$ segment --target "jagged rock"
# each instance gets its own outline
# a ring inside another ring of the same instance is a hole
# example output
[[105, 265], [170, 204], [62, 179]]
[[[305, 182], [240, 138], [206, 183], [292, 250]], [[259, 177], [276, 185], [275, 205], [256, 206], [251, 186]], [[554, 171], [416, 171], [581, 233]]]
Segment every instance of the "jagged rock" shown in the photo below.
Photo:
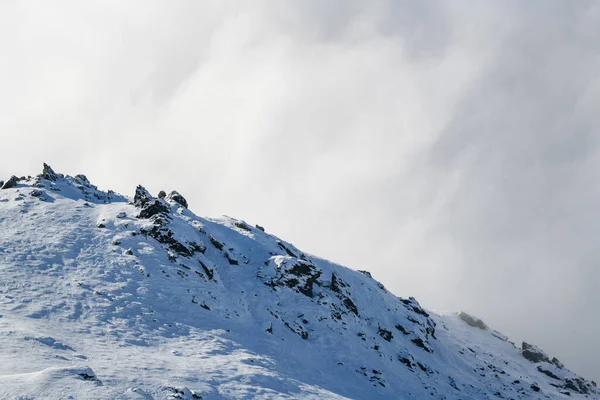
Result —
[[2, 180], [0, 180], [0, 187], [1, 189], [4, 184], [4, 181]]
[[9, 180], [4, 183], [0, 189], [7, 189], [15, 187], [17, 183], [18, 183], [20, 179], [16, 176], [13, 175]]
[[134, 199], [134, 204], [139, 207], [142, 207], [152, 199], [152, 197], [148, 191], [142, 186], [138, 185], [135, 192]]
[[489, 329], [487, 325], [480, 319], [476, 317], [470, 315], [466, 313], [461, 311], [458, 315], [458, 317], [469, 325], [480, 329], [483, 330], [487, 330]]
[[42, 196], [43, 193], [44, 192], [38, 189], [35, 189], [30, 192], [30, 195], [34, 197], [38, 197]]
[[251, 227], [246, 223], [243, 221], [237, 221], [233, 224], [235, 224], [235, 226], [243, 230], [250, 231], [251, 231]]
[[257, 225], [254, 226], [259, 230], [263, 232], [265, 232], [265, 228], [257, 224]]
[[421, 315], [425, 317], [429, 317], [429, 315], [420, 305], [414, 297], [409, 297], [409, 299], [400, 299], [400, 301], [404, 304], [406, 308], [411, 310], [415, 313]]
[[206, 274], [209, 279], [210, 280], [214, 280], [214, 272], [213, 270], [208, 268], [201, 260], [200, 263], [200, 264]]
[[224, 245], [211, 235], [209, 237], [210, 242], [219, 250], [223, 250]]
[[572, 379], [566, 379], [565, 381], [564, 388], [567, 389], [574, 391], [581, 394], [589, 394], [593, 388], [588, 384], [581, 378], [574, 378]]
[[239, 265], [239, 262], [228, 253], [226, 251], [225, 255], [230, 265]]
[[398, 324], [395, 325], [395, 326], [397, 330], [398, 330], [404, 334], [404, 335], [408, 335], [411, 333], [407, 331], [402, 325]]
[[393, 335], [392, 332], [383, 328], [379, 327], [378, 332], [379, 335], [385, 340], [389, 342], [393, 339]]
[[158, 214], [167, 214], [171, 211], [167, 204], [164, 203], [164, 201], [157, 199], [149, 199], [145, 201], [140, 201], [143, 205], [138, 218], [150, 218]]
[[186, 208], [188, 207], [188, 204], [185, 198], [180, 194], [176, 191], [171, 191], [166, 198], [166, 200], [174, 201], [175, 202]]
[[337, 276], [336, 275], [333, 271], [332, 274], [330, 288], [335, 292], [340, 293], [341, 290], [340, 289]]
[[555, 357], [553, 357], [551, 361], [557, 368], [562, 369], [564, 368], [564, 364], [561, 362]]
[[551, 378], [558, 380], [560, 380], [562, 379], [558, 376], [552, 371], [548, 369], [538, 365], [537, 370], [540, 372], [550, 377]]
[[363, 270], [359, 270], [357, 271], [369, 277], [370, 278], [372, 278], [372, 276], [370, 272]]
[[82, 174], [79, 174], [74, 177], [77, 182], [87, 186], [91, 186], [91, 184], [89, 180], [86, 175]]
[[195, 243], [193, 243], [187, 246], [175, 239], [173, 231], [162, 223], [156, 223], [150, 227], [144, 227], [139, 231], [145, 236], [149, 236], [155, 239], [160, 243], [164, 244], [174, 253], [188, 258], [193, 256], [197, 250], [202, 252], [204, 248]]
[[426, 345], [425, 341], [422, 340], [424, 339], [419, 338], [415, 338], [410, 341], [413, 343], [418, 347], [419, 347], [430, 353], [434, 352], [428, 347]]
[[271, 287], [284, 286], [295, 290], [311, 298], [313, 297], [313, 288], [314, 284], [321, 275], [322, 271], [312, 264], [302, 260], [299, 260], [290, 267], [284, 264], [280, 267], [279, 276], [264, 283]]
[[158, 194], [158, 198], [161, 199], [165, 199], [166, 195], [166, 192], [163, 190], [161, 190]]
[[56, 181], [59, 177], [60, 176], [56, 173], [54, 171], [48, 164], [44, 163], [43, 166], [42, 177], [45, 179], [52, 181]]
[[298, 258], [296, 254], [294, 253], [280, 241], [277, 241], [278, 246], [288, 254], [289, 256], [294, 258]]
[[522, 346], [522, 352], [523, 357], [530, 361], [534, 363], [538, 363], [543, 362], [551, 363], [551, 361], [546, 353], [538, 347], [534, 345], [529, 344], [523, 341]]
[[346, 308], [357, 316], [359, 316], [359, 313], [357, 308], [353, 301], [349, 298], [345, 298], [343, 301], [343, 303]]

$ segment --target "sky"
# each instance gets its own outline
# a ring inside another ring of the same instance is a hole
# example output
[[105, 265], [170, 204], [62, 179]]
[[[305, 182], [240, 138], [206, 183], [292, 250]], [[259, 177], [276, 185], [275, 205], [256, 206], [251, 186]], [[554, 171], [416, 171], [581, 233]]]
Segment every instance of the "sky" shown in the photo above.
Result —
[[138, 183], [154, 192], [179, 190], [197, 215], [216, 216], [224, 214], [258, 224], [304, 250], [355, 269], [366, 269], [398, 296], [414, 296], [428, 309], [468, 311], [514, 339], [535, 343], [585, 377], [599, 381], [600, 281], [600, 119], [600, 4], [592, 1], [425, 1], [385, 0], [227, 1], [28, 1], [0, 0], [0, 178], [40, 173], [42, 161], [67, 174], [85, 173], [98, 187], [132, 195]]

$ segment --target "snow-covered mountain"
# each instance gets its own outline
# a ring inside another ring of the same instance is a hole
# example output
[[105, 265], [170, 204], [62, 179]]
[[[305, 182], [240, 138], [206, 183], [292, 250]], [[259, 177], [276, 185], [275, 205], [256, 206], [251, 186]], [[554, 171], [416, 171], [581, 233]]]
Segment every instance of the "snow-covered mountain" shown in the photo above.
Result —
[[65, 176], [44, 165], [43, 173], [35, 177], [13, 177], [0, 185], [0, 398], [17, 399], [343, 399], [521, 399], [600, 398], [596, 384], [577, 376], [537, 347], [524, 343], [520, 348], [476, 318], [463, 313], [441, 315], [423, 309], [414, 298], [398, 298], [364, 271], [355, 271], [305, 253], [261, 228], [233, 218], [200, 218], [189, 210], [185, 198], [175, 191], [154, 196], [139, 185], [133, 198], [99, 190], [83, 175]]

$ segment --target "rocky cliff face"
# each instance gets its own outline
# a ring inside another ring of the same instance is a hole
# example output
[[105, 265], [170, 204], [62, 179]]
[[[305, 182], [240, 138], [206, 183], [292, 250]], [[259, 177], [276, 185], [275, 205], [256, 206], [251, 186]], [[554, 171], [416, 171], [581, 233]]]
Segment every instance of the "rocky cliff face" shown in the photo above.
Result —
[[403, 299], [389, 292], [366, 271], [355, 271], [305, 253], [261, 228], [233, 218], [204, 219], [190, 212], [186, 199], [177, 191], [153, 195], [139, 185], [132, 198], [98, 190], [84, 175], [65, 176], [44, 165], [43, 173], [35, 177], [9, 178], [0, 191], [0, 348], [7, 349], [0, 356], [0, 397], [15, 398], [168, 398], [178, 399], [258, 398], [523, 399], [600, 398], [596, 385], [574, 374], [535, 346], [524, 343], [520, 349], [476, 318], [465, 313], [440, 315], [424, 310], [414, 298]]

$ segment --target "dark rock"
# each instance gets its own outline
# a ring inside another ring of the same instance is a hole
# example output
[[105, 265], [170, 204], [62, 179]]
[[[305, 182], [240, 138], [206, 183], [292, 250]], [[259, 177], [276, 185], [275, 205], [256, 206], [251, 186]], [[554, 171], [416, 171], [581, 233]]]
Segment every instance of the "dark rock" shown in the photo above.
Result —
[[84, 380], [89, 381], [99, 382], [99, 381], [95, 375], [87, 373], [84, 372], [77, 375], [80, 377]]
[[459, 318], [465, 322], [470, 326], [478, 328], [482, 330], [487, 330], [489, 329], [487, 325], [481, 320], [464, 312], [461, 311], [458, 315]]
[[200, 263], [200, 264], [207, 276], [208, 276], [209, 280], [214, 280], [214, 272], [213, 270], [208, 268], [201, 260]]
[[346, 307], [346, 308], [352, 312], [357, 316], [359, 316], [358, 310], [356, 306], [353, 301], [349, 298], [345, 298], [343, 301], [343, 303]]
[[389, 342], [393, 339], [393, 335], [392, 332], [383, 328], [379, 327], [378, 332], [379, 335], [385, 340]]
[[176, 191], [171, 191], [167, 197], [166, 196], [166, 200], [170, 200], [175, 202], [186, 208], [188, 208], [188, 204], [185, 198], [180, 194]]
[[138, 184], [134, 197], [134, 204], [139, 207], [142, 207], [151, 200], [152, 200], [152, 196], [150, 194], [143, 186], [139, 185]]
[[2, 180], [0, 180], [0, 187], [1, 189], [4, 184], [4, 181]]
[[99, 228], [106, 228], [106, 225], [104, 223], [100, 223], [96, 226]]
[[0, 189], [7, 189], [12, 188], [16, 186], [20, 179], [17, 177], [13, 175], [9, 180], [4, 183]]
[[421, 315], [425, 317], [429, 317], [429, 315], [420, 305], [417, 300], [413, 297], [409, 297], [409, 299], [404, 299], [400, 298], [400, 300], [404, 305], [406, 308], [417, 314]]
[[43, 195], [43, 191], [42, 191], [38, 189], [35, 189], [31, 191], [30, 195], [34, 197], [39, 197]]
[[565, 389], [569, 389], [578, 393], [583, 394], [589, 394], [591, 391], [591, 389], [582, 378], [575, 378], [571, 379], [566, 379], [565, 382], [564, 387]]
[[369, 277], [370, 278], [372, 278], [372, 276], [370, 272], [363, 270], [359, 270], [357, 271]]
[[523, 357], [530, 361], [534, 363], [538, 363], [543, 362], [551, 363], [551, 361], [546, 353], [536, 346], [523, 342], [522, 345], [522, 352]]
[[237, 227], [243, 230], [250, 231], [251, 231], [251, 227], [246, 223], [243, 221], [237, 221], [233, 224]]
[[230, 265], [239, 265], [239, 264], [238, 260], [235, 259], [229, 255], [230, 254], [226, 252], [225, 255]]
[[56, 181], [59, 177], [59, 175], [53, 171], [53, 170], [48, 164], [44, 163], [43, 166], [42, 177], [45, 179], [52, 181]]
[[254, 226], [259, 230], [263, 232], [265, 232], [265, 228], [257, 224], [257, 225]]
[[562, 369], [564, 368], [564, 364], [561, 362], [555, 357], [553, 357], [551, 361], [557, 368]]
[[170, 209], [163, 201], [156, 199], [150, 200], [144, 203], [140, 212], [137, 218], [149, 218], [154, 216], [158, 214], [168, 214], [170, 211]]
[[289, 256], [294, 258], [298, 258], [296, 254], [295, 254], [289, 249], [280, 241], [277, 241], [278, 246], [288, 254]]
[[81, 183], [87, 186], [89, 186], [91, 185], [89, 179], [85, 176], [87, 175], [81, 174], [79, 174], [75, 176], [75, 179]]
[[321, 275], [323, 273], [315, 266], [305, 261], [299, 260], [290, 267], [282, 266], [280, 269], [279, 276], [269, 281], [265, 282], [266, 285], [274, 288], [278, 286], [284, 286], [295, 290], [311, 298], [313, 297], [313, 290], [314, 284]]
[[412, 343], [430, 353], [433, 351], [426, 346], [424, 341], [420, 338], [416, 338], [411, 340]]
[[338, 279], [335, 273], [332, 272], [331, 281], [330, 287], [332, 291], [337, 292], [335, 293], [340, 293], [340, 289], [338, 281]]
[[309, 336], [308, 332], [305, 331], [302, 326], [300, 326], [297, 324], [293, 327], [287, 322], [284, 321], [284, 325], [293, 332], [299, 336], [304, 340], [308, 340]]
[[402, 356], [398, 356], [398, 360], [402, 363], [406, 365], [408, 368], [412, 370], [412, 368], [415, 364], [413, 363], [411, 355], [410, 358], [400, 355]]
[[188, 242], [188, 247], [194, 251], [194, 252], [198, 252], [204, 254], [206, 250], [206, 246], [202, 243], [190, 242]]
[[270, 334], [273, 334], [273, 327], [271, 322], [269, 328], [268, 328], [264, 331]]
[[219, 250], [223, 250], [224, 245], [211, 235], [209, 237], [210, 242]]
[[395, 325], [396, 329], [397, 329], [405, 335], [409, 335], [410, 334], [402, 325], [398, 324]]
[[140, 231], [143, 235], [152, 237], [160, 243], [165, 244], [174, 253], [188, 258], [193, 256], [196, 251], [196, 246], [186, 246], [174, 238], [174, 234], [173, 231], [163, 224], [159, 218], [154, 225], [150, 227], [143, 227]]
[[166, 192], [162, 190], [158, 193], [158, 198], [161, 199], [165, 199], [166, 197]]
[[551, 378], [558, 380], [561, 380], [561, 378], [556, 375], [551, 371], [542, 367], [543, 366], [538, 366], [537, 369], [540, 372], [550, 377]]
[[530, 387], [533, 391], [538, 392], [541, 390], [540, 388], [537, 384], [533, 383]]

